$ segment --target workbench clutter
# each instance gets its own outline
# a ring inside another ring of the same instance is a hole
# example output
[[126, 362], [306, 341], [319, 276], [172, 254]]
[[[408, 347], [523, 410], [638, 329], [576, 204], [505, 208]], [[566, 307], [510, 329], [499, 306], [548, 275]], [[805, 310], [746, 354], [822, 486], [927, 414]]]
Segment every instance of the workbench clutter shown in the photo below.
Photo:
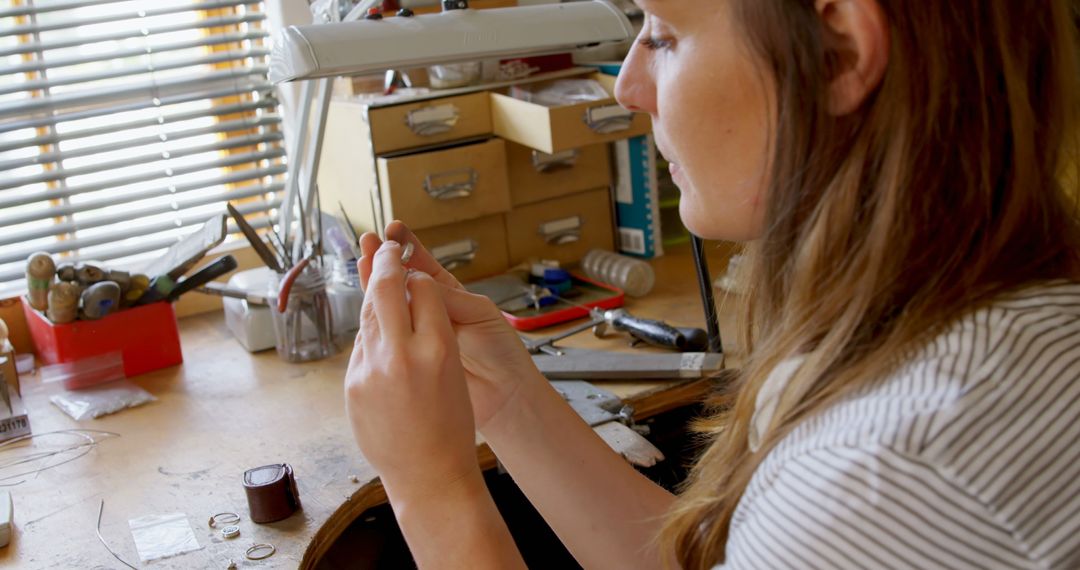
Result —
[[24, 315], [39, 358], [47, 364], [74, 363], [112, 353], [121, 354], [123, 373], [129, 377], [182, 362], [176, 319], [171, 303], [188, 291], [236, 268], [236, 259], [227, 255], [211, 263], [190, 277], [181, 280], [167, 272], [150, 279], [144, 275], [109, 269], [98, 263], [64, 264], [57, 266], [47, 254], [34, 254], [28, 261], [27, 273], [29, 294], [23, 300]]
[[19, 371], [15, 351], [8, 337], [8, 328], [4, 320], [0, 318], [0, 402], [4, 403], [0, 411], [0, 442], [26, 435], [30, 433], [30, 425], [27, 411], [21, 400], [21, 390], [19, 380]]

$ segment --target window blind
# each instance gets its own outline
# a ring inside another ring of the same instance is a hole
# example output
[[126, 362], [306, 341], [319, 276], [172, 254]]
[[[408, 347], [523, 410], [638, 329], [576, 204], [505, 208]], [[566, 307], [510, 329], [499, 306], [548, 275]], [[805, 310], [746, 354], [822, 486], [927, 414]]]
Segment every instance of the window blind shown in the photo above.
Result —
[[233, 0], [0, 0], [0, 296], [22, 289], [26, 258], [37, 250], [51, 253], [58, 262], [101, 261], [112, 267], [136, 270], [143, 264], [233, 202], [257, 229], [271, 225], [281, 200], [286, 164], [278, 102], [266, 77], [269, 47], [262, 1]]

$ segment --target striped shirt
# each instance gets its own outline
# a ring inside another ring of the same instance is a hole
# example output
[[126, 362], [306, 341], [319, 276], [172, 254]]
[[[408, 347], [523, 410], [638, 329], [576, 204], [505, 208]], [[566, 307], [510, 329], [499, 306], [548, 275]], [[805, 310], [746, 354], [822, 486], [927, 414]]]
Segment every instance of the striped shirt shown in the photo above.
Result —
[[[959, 320], [892, 375], [866, 387], [797, 427], [766, 456], [749, 484], [733, 516], [724, 568], [1080, 568], [1080, 284], [1056, 282], [1018, 292]], [[797, 366], [781, 366], [762, 392], [778, 393]], [[758, 414], [770, 413], [768, 402], [759, 401]], [[755, 426], [768, 425], [767, 418], [755, 418]]]

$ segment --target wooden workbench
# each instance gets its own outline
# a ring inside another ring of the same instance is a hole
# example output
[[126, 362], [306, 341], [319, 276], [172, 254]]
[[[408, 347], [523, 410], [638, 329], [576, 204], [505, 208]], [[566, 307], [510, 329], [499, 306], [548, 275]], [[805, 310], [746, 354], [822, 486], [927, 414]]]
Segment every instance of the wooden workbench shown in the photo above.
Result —
[[[0, 564], [31, 568], [121, 567], [99, 542], [94, 531], [101, 499], [105, 502], [100, 532], [122, 559], [141, 567], [127, 520], [151, 514], [184, 513], [202, 549], [150, 564], [158, 568], [227, 568], [230, 558], [241, 568], [311, 568], [340, 534], [362, 512], [385, 501], [385, 495], [354, 443], [344, 412], [342, 380], [347, 363], [347, 352], [316, 363], [288, 364], [271, 351], [250, 355], [232, 338], [219, 314], [181, 319], [184, 365], [135, 378], [134, 382], [154, 395], [158, 401], [96, 420], [74, 422], [48, 402], [54, 387], [43, 387], [35, 376], [24, 380], [24, 393], [34, 434], [77, 427], [115, 432], [121, 436], [103, 441], [87, 455], [8, 488], [14, 501], [14, 528], [10, 546], [0, 549]], [[682, 247], [653, 262], [658, 276], [656, 290], [645, 299], [628, 301], [627, 308], [643, 317], [661, 318], [682, 326], [700, 326], [701, 312], [688, 248]], [[283, 521], [262, 526], [250, 522], [241, 479], [244, 469], [283, 461], [293, 465], [304, 510]], [[639, 417], [647, 417], [701, 397], [708, 385], [702, 381], [603, 383], [634, 406]], [[241, 537], [227, 540], [206, 524], [209, 516], [226, 510], [241, 514]], [[277, 548], [273, 557], [257, 562], [245, 560], [244, 550], [254, 543], [271, 543]], [[586, 333], [565, 344], [593, 348], [612, 348], [625, 342], [593, 339]], [[707, 248], [714, 276], [723, 271], [728, 251], [716, 245]], [[481, 442], [477, 449], [484, 467], [494, 466], [494, 456]], [[78, 440], [45, 438], [41, 444]]]

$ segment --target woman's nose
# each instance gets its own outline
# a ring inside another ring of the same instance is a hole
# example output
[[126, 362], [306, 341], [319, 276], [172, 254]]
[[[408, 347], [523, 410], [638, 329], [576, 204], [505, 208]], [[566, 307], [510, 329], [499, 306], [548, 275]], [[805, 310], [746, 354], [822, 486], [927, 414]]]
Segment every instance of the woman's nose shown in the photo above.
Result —
[[644, 57], [636, 41], [624, 62], [617, 80], [615, 90], [615, 97], [619, 104], [625, 108], [633, 111], [654, 114], [656, 110], [655, 97], [655, 84]]

